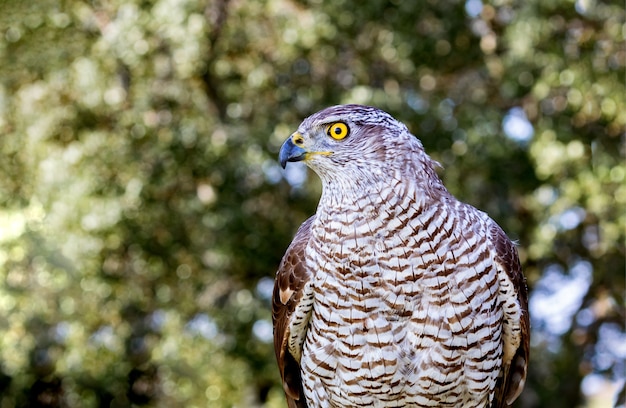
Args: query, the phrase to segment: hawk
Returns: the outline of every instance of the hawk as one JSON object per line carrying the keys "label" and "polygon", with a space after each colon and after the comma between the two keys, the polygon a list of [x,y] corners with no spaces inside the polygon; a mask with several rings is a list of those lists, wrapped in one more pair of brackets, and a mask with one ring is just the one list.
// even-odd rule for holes
{"label": "hawk", "polygon": [[529,348],[529,320],[526,288],[515,246],[489,215],[455,199],[445,188],[435,171],[436,163],[425,152],[420,141],[409,132],[406,126],[378,108],[356,105],[344,105],[327,108],[307,118],[280,148],[279,161],[284,168],[288,162],[303,161],[322,178],[323,191],[316,213],[302,224],[279,265],[273,293],[274,346],[288,407],[507,407],[520,395],[526,379]]}

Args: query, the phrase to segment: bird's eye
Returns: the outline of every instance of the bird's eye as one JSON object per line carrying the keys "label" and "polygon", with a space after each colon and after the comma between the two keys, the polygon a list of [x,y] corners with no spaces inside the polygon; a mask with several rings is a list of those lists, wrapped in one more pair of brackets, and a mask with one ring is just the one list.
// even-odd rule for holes
{"label": "bird's eye", "polygon": [[332,124],[327,128],[327,134],[331,137],[337,140],[340,140],[348,136],[349,132],[349,128],[346,123],[341,122],[337,122]]}

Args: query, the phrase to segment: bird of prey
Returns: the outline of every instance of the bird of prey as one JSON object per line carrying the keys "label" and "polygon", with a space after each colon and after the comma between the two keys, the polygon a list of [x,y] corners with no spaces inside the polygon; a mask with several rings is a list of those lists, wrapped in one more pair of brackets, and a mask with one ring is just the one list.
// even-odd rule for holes
{"label": "bird of prey", "polygon": [[274,346],[288,407],[507,407],[520,395],[526,379],[529,348],[529,321],[526,287],[515,246],[489,215],[455,199],[445,188],[435,170],[437,164],[425,152],[421,142],[401,123],[378,108],[358,105],[331,106],[305,119],[280,148],[279,161],[284,168],[288,162],[303,161],[321,178],[323,189],[316,213],[302,224],[278,267],[273,294]]}

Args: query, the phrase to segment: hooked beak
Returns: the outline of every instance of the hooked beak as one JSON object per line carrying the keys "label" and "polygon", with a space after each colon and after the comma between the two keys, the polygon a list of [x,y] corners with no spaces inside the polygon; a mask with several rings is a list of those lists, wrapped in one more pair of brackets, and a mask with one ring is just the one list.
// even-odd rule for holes
{"label": "hooked beak", "polygon": [[283,169],[286,167],[287,162],[294,162],[304,160],[306,156],[307,151],[295,144],[302,142],[302,136],[297,133],[295,133],[287,139],[283,144],[279,152],[279,161]]}

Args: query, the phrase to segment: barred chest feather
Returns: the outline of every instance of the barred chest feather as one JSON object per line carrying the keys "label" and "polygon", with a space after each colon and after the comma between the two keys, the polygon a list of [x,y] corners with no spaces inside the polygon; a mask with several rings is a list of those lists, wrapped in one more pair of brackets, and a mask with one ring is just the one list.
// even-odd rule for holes
{"label": "barred chest feather", "polygon": [[306,265],[315,270],[313,310],[302,354],[301,364],[305,396],[315,407],[451,406],[476,407],[489,406],[502,358],[502,304],[498,297],[498,280],[485,237],[487,227],[481,213],[449,196],[442,197],[446,202],[425,202],[410,186],[403,188],[390,184],[375,191],[377,206],[373,205],[367,195],[337,202],[321,201],[306,252]]}

